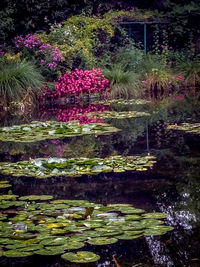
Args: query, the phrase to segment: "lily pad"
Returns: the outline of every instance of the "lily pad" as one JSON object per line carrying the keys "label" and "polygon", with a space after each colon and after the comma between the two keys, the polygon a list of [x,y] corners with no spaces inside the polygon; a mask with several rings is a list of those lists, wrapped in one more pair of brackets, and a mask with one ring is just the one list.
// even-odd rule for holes
{"label": "lily pad", "polygon": [[[138,170],[142,171],[146,171],[148,168],[152,168],[155,162],[152,159],[156,160],[154,156],[130,156],[126,157],[118,156],[113,156],[106,158],[74,158],[70,159],[60,158],[42,158],[29,161],[20,161],[15,163],[7,162],[0,162],[0,172],[5,175],[19,176],[23,176],[41,178],[46,178],[56,176],[78,177],[84,174],[94,175],[103,172],[114,172],[130,170],[136,171]],[[122,208],[124,213],[127,209],[127,213],[141,213],[132,207],[128,207],[118,207],[118,211]],[[41,163],[39,166],[37,163],[39,159]],[[66,204],[70,205],[70,202],[66,202]],[[145,166],[147,168],[140,169]],[[35,198],[32,196],[32,200]],[[23,196],[21,199],[25,199]],[[87,207],[89,204],[84,206]],[[54,201],[55,205],[57,203]],[[90,163],[93,162],[93,164]]]}
{"label": "lily pad", "polygon": [[176,124],[170,125],[167,126],[167,129],[174,130],[179,130],[184,131],[188,133],[200,135],[200,123],[183,123],[179,125]]}
{"label": "lily pad", "polygon": [[64,250],[61,248],[57,248],[53,247],[52,249],[42,249],[35,251],[35,254],[46,256],[60,255],[60,254],[64,253]]}
{"label": "lily pad", "polygon": [[18,195],[0,195],[0,200],[10,200],[18,198]]}
{"label": "lily pad", "polygon": [[24,196],[19,198],[19,200],[29,200],[33,201],[40,200],[50,200],[54,197],[53,196],[47,195],[30,195],[28,196]]}
{"label": "lily pad", "polygon": [[163,219],[168,217],[169,215],[166,213],[145,213],[147,214],[143,214],[142,216],[147,219]]}
{"label": "lily pad", "polygon": [[125,216],[125,220],[140,220],[143,218],[141,216],[133,214],[134,215],[127,215]]}
{"label": "lily pad", "polygon": [[34,142],[43,140],[48,139],[55,139],[75,136],[79,136],[89,134],[101,135],[102,134],[107,134],[120,131],[116,128],[104,123],[98,123],[86,124],[82,125],[75,121],[71,122],[65,122],[49,121],[43,122],[35,121],[30,124],[16,125],[10,127],[6,127],[0,128],[0,141],[25,142]]}
{"label": "lily pad", "polygon": [[73,253],[66,253],[61,256],[62,259],[70,261],[70,262],[83,263],[95,262],[99,260],[100,258],[100,256],[92,252],[86,251],[79,251],[81,252]]}
{"label": "lily pad", "polygon": [[125,111],[121,112],[111,111],[105,111],[101,112],[95,112],[87,113],[87,117],[91,119],[93,119],[95,116],[95,119],[118,119],[131,118],[147,116],[150,116],[150,113],[145,112],[133,111]]}
{"label": "lily pad", "polygon": [[3,252],[3,256],[8,257],[25,257],[30,256],[34,254],[33,252],[25,252],[18,250],[10,250]]}
{"label": "lily pad", "polygon": [[100,237],[98,238],[93,238],[87,241],[89,244],[96,245],[107,245],[116,243],[118,240],[119,239],[114,238]]}
{"label": "lily pad", "polygon": [[118,239],[126,240],[130,240],[137,239],[143,236],[143,234],[137,234],[139,235],[135,234],[131,234],[127,232],[122,235],[118,236]]}
{"label": "lily pad", "polygon": [[144,235],[147,236],[151,236],[162,235],[168,232],[164,230],[154,229],[147,229],[144,231]]}
{"label": "lily pad", "polygon": [[85,243],[83,242],[70,239],[66,242],[66,243],[60,246],[62,248],[65,250],[79,249],[84,247],[85,245]]}
{"label": "lily pad", "polygon": [[[161,219],[167,217],[160,213],[153,213],[158,219],[152,219],[152,213],[147,213],[143,210],[137,209],[131,205],[127,204],[102,205],[82,200],[58,200],[48,201],[53,198],[47,195],[43,196],[32,195],[20,197],[16,202],[16,195],[3,195],[3,199],[0,201],[0,205],[8,205],[2,211],[6,214],[0,213],[0,245],[3,255],[12,257],[23,256],[35,254],[44,255],[57,255],[62,254],[67,250],[82,249],[86,243],[93,245],[106,245],[115,243],[119,239],[129,240],[138,238],[142,236],[165,234],[174,227],[163,225],[164,221]],[[88,213],[90,218],[85,218]],[[82,261],[82,255],[78,260]],[[41,202],[41,200],[46,201],[48,202]],[[13,206],[12,210],[9,206]],[[120,157],[115,158],[120,159]]]}
{"label": "lily pad", "polygon": [[3,188],[8,188],[13,186],[9,184],[4,183],[6,184],[0,184],[0,189]]}
{"label": "lily pad", "polygon": [[93,102],[96,103],[106,105],[116,104],[121,105],[142,105],[146,104],[151,103],[150,101],[143,99],[131,99],[127,100],[123,99],[114,99],[110,100],[105,100]]}

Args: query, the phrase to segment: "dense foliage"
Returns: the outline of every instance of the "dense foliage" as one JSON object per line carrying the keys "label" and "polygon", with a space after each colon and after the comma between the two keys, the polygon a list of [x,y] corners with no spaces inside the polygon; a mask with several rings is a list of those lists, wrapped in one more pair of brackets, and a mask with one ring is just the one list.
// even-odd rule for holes
{"label": "dense foliage", "polygon": [[[7,39],[8,43],[2,43],[0,51],[3,61],[8,62],[13,59],[19,61],[15,69],[19,68],[20,62],[29,61],[37,67],[37,71],[46,79],[45,91],[44,96],[53,98],[67,96],[107,92],[106,96],[112,98],[129,98],[145,96],[153,98],[159,98],[166,97],[173,93],[178,91],[185,95],[189,93],[196,94],[200,81],[198,27],[195,23],[198,13],[199,1],[179,4],[168,1],[163,4],[157,4],[152,5],[147,1],[142,4],[137,1],[130,3],[130,1],[118,2],[110,1],[109,4],[102,1],[87,1],[79,2],[53,1],[49,0],[47,4],[41,0],[14,2],[5,0],[1,3],[2,9],[0,16],[1,23],[0,30],[0,37],[2,41]],[[161,24],[151,31],[152,51],[146,54],[142,51],[143,47],[134,43],[126,29],[119,25],[120,21],[159,21],[165,19],[169,24]],[[4,93],[4,98],[8,103],[12,98],[12,90],[8,89]],[[20,8],[22,13],[28,11],[26,18],[26,25],[18,13]],[[151,9],[137,9],[149,6]],[[23,33],[16,36],[16,31]],[[0,96],[2,97],[2,90]]]}

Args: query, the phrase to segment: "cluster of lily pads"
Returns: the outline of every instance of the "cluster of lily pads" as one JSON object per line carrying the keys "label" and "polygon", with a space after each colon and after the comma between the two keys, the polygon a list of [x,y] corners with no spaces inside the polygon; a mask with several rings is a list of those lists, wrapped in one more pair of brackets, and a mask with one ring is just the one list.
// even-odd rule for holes
{"label": "cluster of lily pads", "polygon": [[140,105],[149,104],[150,102],[150,101],[143,99],[132,99],[128,100],[122,99],[115,99],[111,100],[108,100],[96,101],[96,103],[101,104],[107,105],[114,104],[132,105],[134,104],[136,105]]}
{"label": "cluster of lily pads", "polygon": [[34,121],[30,124],[15,125],[13,126],[0,128],[0,141],[27,142],[34,142],[43,140],[48,139],[58,139],[67,137],[80,136],[89,134],[93,134],[98,135],[107,134],[119,131],[120,130],[105,123],[80,124],[76,121],[70,122],[64,122],[48,121],[44,122]]}
{"label": "cluster of lily pads", "polygon": [[[49,195],[36,195],[22,196],[7,194],[9,195],[0,195],[0,256],[11,257],[24,257],[34,255],[61,255],[62,258],[71,262],[93,262],[99,260],[100,256],[88,251],[82,250],[86,244],[97,245],[106,245],[115,243],[119,240],[130,240],[139,238],[145,236],[160,235],[164,234],[173,229],[172,227],[165,225],[163,219],[169,215],[162,213],[145,213],[143,209],[138,209],[129,204],[111,204],[105,205],[93,203],[85,200],[52,200],[53,197]],[[78,253],[68,251],[72,250],[78,250],[81,249]]]}
{"label": "cluster of lily pads", "polygon": [[106,111],[102,112],[92,112],[87,114],[87,117],[90,118],[103,119],[114,119],[114,118],[118,119],[131,118],[147,116],[150,116],[150,113],[145,112],[133,111],[125,111],[121,112],[111,111]]}
{"label": "cluster of lily pads", "polygon": [[2,188],[6,188],[11,187],[11,186],[8,181],[0,181],[0,190]]}
{"label": "cluster of lily pads", "polygon": [[186,132],[200,135],[200,123],[183,123],[179,125],[176,124],[170,125],[167,126],[167,129],[177,130],[181,130]]}
{"label": "cluster of lily pads", "polygon": [[6,175],[20,176],[24,176],[40,178],[46,178],[56,176],[65,176],[76,177],[81,176],[85,174],[92,175],[97,174],[103,172],[124,172],[128,170],[141,171],[145,171],[149,168],[152,168],[155,162],[156,157],[148,155],[149,156],[129,156],[125,157],[119,156],[113,156],[105,158],[82,158],[84,157],[67,159],[65,158],[43,158],[31,159],[28,161],[20,161],[15,163],[9,162],[0,162],[0,173]]}

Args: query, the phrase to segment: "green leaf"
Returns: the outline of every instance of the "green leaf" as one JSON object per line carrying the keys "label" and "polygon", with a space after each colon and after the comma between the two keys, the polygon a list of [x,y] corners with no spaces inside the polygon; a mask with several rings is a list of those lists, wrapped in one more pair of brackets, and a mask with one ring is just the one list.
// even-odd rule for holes
{"label": "green leaf", "polygon": [[99,260],[100,258],[101,257],[92,252],[86,251],[79,251],[81,252],[73,253],[66,253],[61,256],[62,259],[70,261],[70,262],[83,263],[95,262]]}

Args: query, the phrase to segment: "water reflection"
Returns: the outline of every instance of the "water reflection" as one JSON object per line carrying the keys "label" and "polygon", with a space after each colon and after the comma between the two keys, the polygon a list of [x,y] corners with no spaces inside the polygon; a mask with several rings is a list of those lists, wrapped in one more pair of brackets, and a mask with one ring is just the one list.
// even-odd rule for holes
{"label": "water reflection", "polygon": [[[200,266],[199,256],[200,252],[200,149],[200,137],[178,131],[172,131],[165,129],[168,123],[187,120],[192,121],[198,121],[200,107],[181,101],[171,108],[162,107],[155,111],[150,118],[146,117],[130,119],[114,119],[107,121],[116,127],[123,130],[119,133],[108,136],[88,136],[68,138],[61,140],[49,140],[31,144],[25,143],[20,144],[8,142],[0,142],[0,161],[11,161],[26,160],[30,158],[55,156],[60,157],[103,157],[120,154],[125,156],[139,154],[148,152],[157,156],[158,162],[154,168],[145,173],[129,172],[122,174],[100,174],[94,177],[84,176],[80,178],[73,179],[53,178],[48,180],[42,180],[8,177],[13,186],[13,193],[21,195],[36,194],[49,194],[58,199],[85,199],[99,203],[128,203],[151,212],[156,211],[166,212],[170,215],[166,220],[167,224],[175,227],[174,231],[162,236],[141,238],[133,241],[121,241],[114,245],[103,247],[95,247],[94,252],[101,255],[101,261],[90,266],[115,266],[111,256],[115,255],[121,267],[146,266]],[[35,120],[53,120],[67,121],[73,119],[78,119],[83,122],[88,112],[96,110],[100,112],[107,109],[121,111],[127,109],[131,110],[146,111],[146,106],[131,107],[116,105],[107,106],[91,104],[87,105],[70,107],[62,106],[41,108],[27,118],[7,117],[1,121],[1,125],[10,125]],[[60,261],[55,257],[49,259],[38,257],[38,266],[78,266]],[[28,259],[14,262],[10,260],[2,259],[1,266],[35,266],[35,263]],[[83,115],[82,120],[79,116],[80,111]]]}

